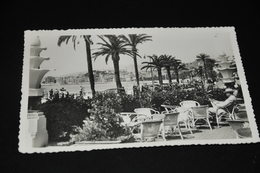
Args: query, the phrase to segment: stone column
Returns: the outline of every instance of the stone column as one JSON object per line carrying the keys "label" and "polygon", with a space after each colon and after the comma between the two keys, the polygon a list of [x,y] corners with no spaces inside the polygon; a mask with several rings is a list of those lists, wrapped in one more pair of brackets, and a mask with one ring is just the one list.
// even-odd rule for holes
{"label": "stone column", "polygon": [[39,104],[41,103],[41,99],[43,95],[43,90],[40,85],[43,77],[50,70],[46,69],[41,69],[40,67],[41,63],[45,60],[49,60],[49,58],[45,58],[41,57],[40,56],[41,51],[47,49],[40,47],[41,43],[38,36],[31,41],[30,48],[30,61],[29,82],[29,92],[28,105],[27,122],[28,128],[27,139],[26,139],[29,146],[27,147],[43,147],[47,145],[48,143],[48,133],[46,129],[46,119],[43,113],[39,109]]}

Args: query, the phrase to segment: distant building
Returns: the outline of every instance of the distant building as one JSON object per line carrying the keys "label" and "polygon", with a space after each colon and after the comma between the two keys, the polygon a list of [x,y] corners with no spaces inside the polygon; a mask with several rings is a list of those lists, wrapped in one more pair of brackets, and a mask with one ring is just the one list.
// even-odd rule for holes
{"label": "distant building", "polygon": [[56,83],[56,79],[55,78],[51,76],[48,76],[45,78],[45,82],[46,84],[51,83]]}

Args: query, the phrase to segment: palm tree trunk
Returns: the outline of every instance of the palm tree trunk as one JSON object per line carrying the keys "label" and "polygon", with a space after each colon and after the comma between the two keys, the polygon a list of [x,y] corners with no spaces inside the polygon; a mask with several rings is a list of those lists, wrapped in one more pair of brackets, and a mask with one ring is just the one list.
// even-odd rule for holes
{"label": "palm tree trunk", "polygon": [[87,61],[88,71],[90,86],[90,87],[92,91],[92,97],[96,96],[95,95],[95,82],[94,77],[92,64],[91,51],[89,42],[85,39],[87,38],[84,38],[86,46]]}
{"label": "palm tree trunk", "polygon": [[161,68],[157,68],[158,74],[159,84],[162,85],[163,83],[162,75]]}
{"label": "palm tree trunk", "polygon": [[168,77],[169,83],[170,85],[172,82],[170,70],[170,67],[167,67],[166,69]]}
{"label": "palm tree trunk", "polygon": [[138,67],[136,55],[133,56],[134,62],[135,73],[137,85],[139,88],[139,76]]}
{"label": "palm tree trunk", "polygon": [[178,71],[175,71],[176,76],[176,80],[179,85],[179,75]]}
{"label": "palm tree trunk", "polygon": [[116,84],[118,90],[122,88],[122,86],[120,78],[119,64],[119,60],[113,60],[114,67],[114,71]]}
{"label": "palm tree trunk", "polygon": [[205,73],[205,77],[207,81],[208,79],[207,70],[206,65],[206,61],[204,59],[203,61]]}

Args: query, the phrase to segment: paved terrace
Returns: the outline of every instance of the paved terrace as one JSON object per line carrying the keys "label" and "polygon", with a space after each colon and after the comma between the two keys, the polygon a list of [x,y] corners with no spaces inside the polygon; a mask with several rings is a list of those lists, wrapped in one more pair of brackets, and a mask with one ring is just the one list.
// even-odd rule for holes
{"label": "paved terrace", "polygon": [[[216,125],[213,125],[211,131],[210,128],[205,126],[197,127],[197,129],[192,129],[193,134],[192,134],[183,127],[181,129],[184,139],[185,140],[198,140],[217,139],[236,139],[236,136],[230,125],[224,124],[219,127],[221,128],[217,128]],[[181,140],[179,135],[177,135],[178,133],[176,130],[176,135],[174,136],[170,136],[166,137],[167,141],[177,140]],[[159,141],[161,141],[161,139],[156,139]]]}
{"label": "paved terrace", "polygon": [[[219,127],[221,128],[217,128],[217,126],[213,124],[212,129],[212,130],[207,126],[197,126],[197,129],[192,129],[193,134],[191,134],[189,130],[182,126],[181,129],[184,140],[206,140],[211,139],[209,140],[220,139],[236,139],[236,136],[234,132],[231,127],[227,124],[224,124]],[[166,137],[167,142],[174,141],[180,141],[181,139],[179,135],[177,129],[175,135],[170,135]],[[53,147],[57,146],[57,143],[55,142],[53,143],[49,143],[47,147]],[[162,137],[160,137],[155,139],[155,143],[157,140],[158,142],[163,141]],[[106,144],[109,145],[111,144]]]}

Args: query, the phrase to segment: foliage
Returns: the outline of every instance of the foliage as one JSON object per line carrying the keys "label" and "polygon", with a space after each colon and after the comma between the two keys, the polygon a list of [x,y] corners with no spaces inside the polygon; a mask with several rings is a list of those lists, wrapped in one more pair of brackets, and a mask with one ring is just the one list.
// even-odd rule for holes
{"label": "foliage", "polygon": [[138,53],[137,45],[147,41],[152,41],[151,36],[149,36],[145,34],[129,34],[127,38],[125,35],[120,35],[119,37],[123,39],[131,48],[132,49],[132,53],[133,53],[131,57],[132,57],[134,61],[135,73],[137,85],[139,86],[139,76],[137,60],[137,56],[141,58],[141,57]]}
{"label": "foliage", "polygon": [[[95,84],[93,71],[92,62],[91,52],[90,45],[93,45],[93,43],[91,39],[91,35],[81,35],[78,37],[83,37],[85,42],[86,48],[87,61],[88,69],[88,75],[90,83],[91,91],[92,89],[92,94],[95,95]],[[62,35],[64,36],[60,36],[57,43],[58,46],[62,46],[61,45],[64,41],[67,45],[69,41],[71,39],[73,43],[74,50],[76,50],[76,41],[78,45],[79,43],[79,41],[77,41],[77,36],[75,35]]]}
{"label": "foliage", "polygon": [[77,134],[73,137],[72,141],[85,141],[83,140],[91,141],[114,140],[118,139],[121,135],[129,135],[129,129],[121,124],[122,120],[119,113],[122,111],[122,103],[130,103],[134,98],[128,95],[120,95],[113,92],[105,93],[97,92],[95,96],[92,100],[92,106],[91,113],[90,117],[85,120],[83,127],[77,127],[76,130]]}
{"label": "foliage", "polygon": [[106,132],[106,136],[107,136],[111,138],[115,138],[123,134],[123,128],[121,124],[122,120],[119,113],[122,111],[121,100],[121,96],[113,92],[105,93],[97,92],[95,96],[92,100],[92,108],[90,118],[90,120],[94,121],[100,125],[100,128],[104,129]]}
{"label": "foliage", "polygon": [[75,132],[76,130],[77,134],[73,136],[72,137],[71,141],[75,142],[86,141],[98,141],[107,140],[111,140],[106,134],[106,130],[101,127],[101,124],[94,121],[92,121],[87,118],[84,122],[83,127],[76,127]]}
{"label": "foliage", "polygon": [[152,55],[154,56],[147,56],[149,57],[151,61],[149,62],[142,62],[142,64],[147,64],[145,65],[141,68],[141,70],[146,69],[146,70],[151,69],[153,70],[156,69],[158,73],[158,77],[160,85],[164,84],[163,83],[162,74],[162,68],[164,67],[164,63],[165,64],[162,56]]}
{"label": "foliage", "polygon": [[111,57],[113,62],[115,75],[115,79],[117,88],[118,89],[122,88],[122,86],[120,78],[119,65],[120,55],[127,55],[132,56],[133,54],[132,50],[129,47],[128,49],[128,44],[121,38],[115,35],[106,35],[102,36],[97,36],[104,42],[96,44],[101,45],[101,47],[94,53],[93,53],[95,61],[98,56],[105,56],[105,61],[107,64],[109,57]]}
{"label": "foliage", "polygon": [[121,96],[121,100],[122,110],[124,112],[134,112],[134,109],[137,108],[141,107],[141,105],[138,97],[133,95],[122,94]]}
{"label": "foliage", "polygon": [[159,111],[163,111],[161,109],[161,105],[164,104],[175,105],[179,105],[180,102],[186,100],[193,100],[197,101],[202,105],[210,105],[209,99],[209,96],[214,98],[215,99],[220,100],[224,100],[226,97],[222,89],[217,88],[212,86],[205,88],[203,83],[196,82],[196,83],[177,85],[179,84],[173,85],[171,85],[167,88],[160,86],[156,87],[155,91],[153,93],[149,90],[146,91],[142,93],[142,94],[146,95],[145,100],[140,99],[141,101],[145,101],[150,99],[150,106]]}
{"label": "foliage", "polygon": [[62,138],[69,138],[69,134],[73,133],[73,126],[79,126],[81,127],[85,118],[90,116],[89,112],[88,114],[88,110],[91,106],[90,104],[90,100],[86,100],[81,97],[80,96],[75,98],[75,96],[74,95],[64,94],[60,95],[57,93],[55,93],[54,98],[48,100],[44,103],[40,105],[40,110],[43,111],[47,119],[47,128],[49,135],[50,140],[59,140]]}

